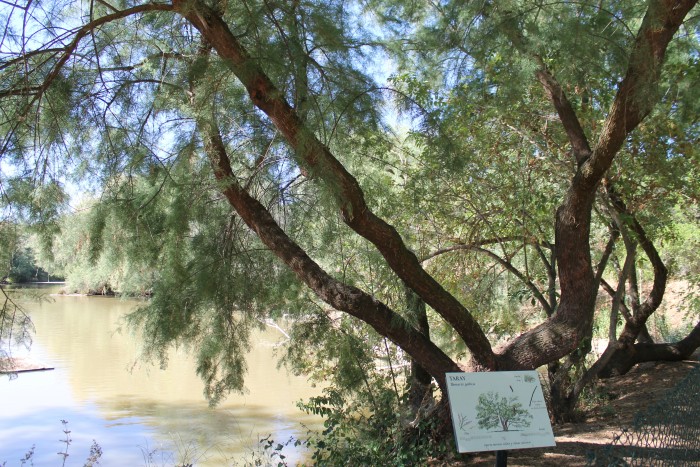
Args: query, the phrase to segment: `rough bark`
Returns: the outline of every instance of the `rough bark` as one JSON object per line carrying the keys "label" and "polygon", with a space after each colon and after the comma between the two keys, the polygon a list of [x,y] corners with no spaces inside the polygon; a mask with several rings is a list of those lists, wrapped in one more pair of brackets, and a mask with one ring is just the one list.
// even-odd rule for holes
{"label": "rough bark", "polygon": [[[626,226],[620,225],[621,230],[627,228],[635,234],[636,239],[652,265],[654,276],[652,288],[644,302],[640,304],[634,304],[631,317],[625,320],[625,325],[618,339],[614,354],[610,358],[606,365],[601,368],[599,376],[606,377],[628,371],[630,367],[624,362],[631,360],[626,354],[635,352],[635,342],[646,328],[646,321],[660,306],[666,287],[668,272],[656,249],[643,228],[635,217],[629,213],[623,201],[612,185],[608,183],[606,187],[611,204],[618,214],[624,214],[628,220]],[[617,294],[622,293],[623,285],[618,285]],[[635,302],[639,301],[635,291]],[[634,278],[631,282],[637,286]]]}
{"label": "rough bark", "polygon": [[214,167],[216,179],[221,183],[223,193],[230,204],[242,219],[257,235],[263,243],[287,265],[296,275],[303,282],[323,300],[338,310],[346,312],[370,325],[382,335],[386,336],[403,349],[438,381],[439,385],[444,388],[445,372],[461,371],[461,368],[424,335],[413,327],[385,304],[359,289],[341,282],[331,276],[307,255],[305,251],[288,236],[264,206],[244,189],[238,183],[232,170],[225,146],[216,127],[212,122],[199,120],[198,124],[201,130],[206,151]]}
{"label": "rough bark", "polygon": [[[483,331],[466,308],[423,269],[415,255],[405,244],[395,228],[376,216],[367,206],[360,186],[331,152],[313,134],[257,64],[252,60],[217,12],[200,1],[175,0],[172,5],[154,4],[108,15],[98,21],[105,22],[146,11],[175,11],[189,21],[227,64],[247,90],[254,105],[268,116],[297,153],[300,166],[312,176],[324,181],[334,192],[341,215],[348,226],[375,245],[398,276],[457,331],[472,353],[474,369],[510,369],[533,368],[562,357],[577,347],[590,328],[594,306],[594,278],[591,265],[589,238],[592,206],[598,184],[628,135],[651,110],[656,101],[656,87],[668,44],[695,1],[651,1],[631,51],[629,63],[597,143],[588,156],[587,142],[577,118],[560,87],[545,74],[537,74],[560,117],[574,149],[578,168],[556,217],[555,234],[561,298],[557,311],[545,322],[507,344],[495,355]],[[430,342],[417,332],[401,330],[392,320],[395,313],[359,290],[335,282],[276,226],[272,225],[245,190],[230,183],[225,194],[242,217],[268,246],[275,245],[274,251],[324,300],[335,307],[359,317],[402,346],[418,353],[415,342]],[[48,77],[46,86],[72,53],[70,46]],[[448,358],[440,357],[442,367],[455,369],[455,363]],[[635,331],[631,328],[620,337],[626,342]],[[72,44],[77,44],[86,34],[82,32],[76,35]],[[227,178],[232,175],[222,171],[217,176]],[[360,305],[373,312],[359,312]]]}
{"label": "rough bark", "polygon": [[[374,244],[398,276],[454,327],[472,353],[474,368],[507,370],[533,368],[562,357],[577,347],[592,325],[595,295],[593,290],[594,278],[591,264],[589,238],[592,207],[598,185],[627,136],[651,110],[656,100],[653,96],[668,44],[695,1],[674,2],[660,1],[650,3],[631,52],[629,65],[612,105],[597,145],[589,157],[577,157],[579,167],[562,204],[556,214],[555,234],[561,291],[561,300],[556,313],[542,324],[518,337],[500,349],[496,357],[482,330],[469,312],[422,268],[416,256],[408,249],[395,229],[374,214],[366,204],[359,184],[333,155],[304,125],[281,93],[249,56],[221,18],[202,2],[185,2],[178,0],[173,5],[209,42],[247,89],[253,103],[269,117],[297,152],[301,165],[334,188],[341,214],[347,225]],[[572,110],[553,102],[569,134],[586,138],[580,131],[566,122],[578,121]],[[571,141],[575,148],[580,146],[580,141]]]}
{"label": "rough bark", "polygon": [[654,278],[652,288],[644,302],[633,308],[632,319],[626,321],[625,325],[618,339],[623,346],[628,346],[634,343],[647,320],[660,305],[664,295],[668,276],[668,271],[655,247],[636,217],[631,216],[624,203],[612,186],[607,185],[608,193],[614,208],[621,214],[625,214],[629,219],[629,228],[636,236],[637,241],[645,253],[653,268]]}
{"label": "rough bark", "polygon": [[[581,344],[576,350],[569,354],[563,364],[556,361],[549,364],[548,369],[550,388],[550,399],[552,411],[552,415],[558,423],[576,421],[577,415],[574,411],[578,396],[571,396],[579,382],[571,382],[571,369],[582,364],[592,348],[592,330],[584,337]],[[609,239],[597,265],[594,283],[595,290],[602,281],[602,277],[614,248],[615,243],[620,234],[619,230],[612,225]]]}
{"label": "rough bark", "polygon": [[654,361],[678,361],[686,359],[700,346],[700,323],[699,321],[687,337],[676,343],[645,343],[639,342],[633,345],[625,347],[626,351],[616,354],[613,360],[608,363],[607,368],[611,373],[618,374],[625,374],[635,365],[639,363]]}
{"label": "rough bark", "polygon": [[253,61],[223,20],[209,7],[198,1],[193,2],[177,0],[172,4],[203,35],[246,88],[254,105],[266,114],[284,136],[297,155],[299,163],[309,174],[322,180],[333,190],[343,220],[354,231],[374,244],[394,272],[429,305],[451,324],[464,341],[471,352],[476,367],[495,369],[495,358],[489,342],[481,328],[467,309],[422,268],[417,257],[405,244],[395,228],[374,214],[366,204],[363,192],[357,181],[331,152],[303,123],[295,111],[259,66]]}
{"label": "rough bark", "polygon": [[[588,158],[583,154],[575,154],[578,168],[563,202],[556,212],[555,236],[561,293],[561,298],[557,311],[550,319],[497,350],[499,369],[515,369],[536,367],[559,358],[578,347],[581,339],[590,332],[595,304],[594,277],[591,264],[589,238],[592,207],[598,185],[630,132],[647,116],[658,99],[656,90],[667,46],[695,1],[650,1],[630,55],[629,65],[610,109],[597,143]],[[586,149],[585,138],[572,106],[566,104],[566,97],[562,91],[553,87],[548,82],[550,77],[539,75],[563,124],[573,148]],[[626,339],[629,333],[623,333]]]}
{"label": "rough bark", "polygon": [[[411,359],[411,364],[409,380],[408,400],[409,406],[414,416],[422,406],[430,388],[432,378],[429,372],[414,359]],[[410,318],[412,319],[417,330],[429,339],[430,337],[430,330],[425,303],[409,288],[406,289],[406,299]]]}

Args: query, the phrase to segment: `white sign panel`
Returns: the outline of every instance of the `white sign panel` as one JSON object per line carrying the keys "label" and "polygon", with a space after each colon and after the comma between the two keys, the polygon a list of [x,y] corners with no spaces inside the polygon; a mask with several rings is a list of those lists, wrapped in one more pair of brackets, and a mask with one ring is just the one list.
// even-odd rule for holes
{"label": "white sign panel", "polygon": [[446,373],[447,386],[458,452],[496,451],[550,446],[554,446],[555,442],[549,417],[539,378],[536,371],[510,371],[506,372],[462,373]]}

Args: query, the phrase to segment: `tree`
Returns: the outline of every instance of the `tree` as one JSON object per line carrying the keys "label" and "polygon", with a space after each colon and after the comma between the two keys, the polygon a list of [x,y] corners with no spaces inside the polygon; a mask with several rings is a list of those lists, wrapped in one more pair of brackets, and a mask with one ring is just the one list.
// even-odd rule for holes
{"label": "tree", "polygon": [[525,428],[529,427],[532,416],[529,411],[523,408],[517,397],[513,397],[507,398],[494,391],[488,391],[490,392],[479,395],[477,407],[477,419],[479,427],[488,430],[498,427],[503,431],[508,431],[513,428]]}
{"label": "tree", "polygon": [[[382,39],[352,16],[363,13],[359,4],[348,2],[217,2],[175,0],[171,3],[57,2],[2,7],[7,31],[0,73],[4,161],[17,167],[15,176],[3,175],[3,188],[16,180],[31,192],[61,185],[64,171],[86,176],[101,188],[101,203],[91,224],[96,252],[104,251],[107,218],[118,219],[125,253],[159,272],[154,279],[154,299],[134,316],[155,356],[164,358],[166,346],[184,341],[200,351],[199,371],[212,398],[241,387],[245,366],[240,350],[246,345],[249,329],[260,317],[295,309],[330,328],[351,316],[403,350],[444,389],[446,371],[532,369],[568,356],[591,338],[597,289],[610,252],[604,250],[594,271],[591,237],[604,215],[600,206],[605,184],[611,209],[634,215],[611,194],[638,172],[647,180],[658,180],[664,171],[632,158],[634,138],[648,135],[642,127],[657,106],[687,107],[686,115],[696,115],[691,91],[680,85],[672,95],[661,92],[675,66],[664,67],[667,55],[696,57],[697,35],[694,1],[586,5],[515,2],[463,6],[460,1],[422,7],[409,2],[368,2],[386,30],[393,28],[402,47],[373,48]],[[517,276],[545,312],[539,322],[495,347],[481,321],[483,310],[468,308],[462,298],[484,270],[497,263]],[[417,151],[396,147],[380,118],[381,90],[366,73],[368,52],[388,53],[400,67],[417,62],[424,75],[397,74],[395,93],[424,109],[424,131],[415,130]],[[417,296],[468,351],[469,359],[454,358],[407,309]],[[621,346],[632,350],[646,319],[662,299],[663,269],[659,267],[659,283],[621,337]],[[490,260],[449,274],[429,265],[445,252],[469,249],[485,254]],[[697,133],[693,117],[683,120],[684,132],[655,135],[669,145]],[[37,210],[33,223],[51,226],[56,202]],[[653,257],[632,217],[626,224],[648,256]],[[462,177],[457,184],[444,184],[451,171]],[[478,193],[495,193],[479,207]],[[531,256],[538,257],[542,265],[530,270]],[[655,155],[661,167],[670,155]],[[685,351],[700,344],[693,336]],[[518,272],[516,261],[523,261],[525,273]],[[536,274],[546,280],[543,294]]]}

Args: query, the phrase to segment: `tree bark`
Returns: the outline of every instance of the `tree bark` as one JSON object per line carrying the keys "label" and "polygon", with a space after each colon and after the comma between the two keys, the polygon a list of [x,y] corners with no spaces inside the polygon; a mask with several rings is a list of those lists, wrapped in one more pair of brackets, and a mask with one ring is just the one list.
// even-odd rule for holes
{"label": "tree bark", "polygon": [[[668,272],[655,247],[638,221],[627,209],[622,199],[611,184],[606,183],[609,199],[617,213],[625,215],[627,219],[627,226],[619,225],[620,229],[628,228],[635,234],[637,243],[641,246],[652,266],[654,273],[654,278],[652,288],[645,301],[633,308],[633,313],[630,319],[626,319],[622,332],[618,338],[615,353],[609,360],[608,364],[600,370],[600,376],[607,377],[622,371],[627,372],[631,367],[617,363],[629,361],[631,359],[623,354],[636,352],[634,345],[639,336],[646,327],[646,321],[660,306],[666,287]],[[621,293],[622,285],[618,285],[617,293]],[[632,279],[633,284],[636,284],[636,280]],[[634,296],[636,302],[639,298]],[[622,223],[622,219],[617,221]]]}
{"label": "tree bark", "polygon": [[[411,358],[411,367],[409,381],[408,403],[412,413],[415,416],[420,408],[430,388],[432,378],[429,372],[413,358]],[[430,331],[425,304],[411,289],[406,287],[406,295],[409,315],[418,331],[423,334],[426,338],[430,339]]]}
{"label": "tree bark", "polygon": [[281,91],[277,89],[265,73],[251,58],[220,16],[201,1],[174,0],[173,5],[203,35],[246,88],[254,105],[268,116],[296,152],[300,166],[312,176],[321,179],[334,193],[343,221],[358,234],[373,243],[395,273],[429,305],[449,323],[461,337],[471,352],[475,367],[496,370],[496,362],[491,346],[482,329],[467,309],[422,268],[416,256],[405,244],[395,228],[376,216],[366,204],[363,192],[358,183],[326,146],[321,143],[303,123],[293,108],[289,105]]}
{"label": "tree bark", "polygon": [[683,339],[676,343],[645,343],[639,342],[630,346],[625,347],[625,352],[617,352],[610,360],[602,371],[600,375],[604,377],[615,374],[620,375],[625,374],[637,364],[645,362],[656,361],[679,361],[689,358],[700,345],[700,322],[698,322],[692,331]]}
{"label": "tree bark", "polygon": [[[468,310],[422,268],[414,253],[409,250],[395,229],[373,213],[366,204],[363,193],[357,182],[334,156],[303,124],[282,94],[246,52],[220,16],[200,1],[175,0],[173,5],[208,41],[247,89],[253,103],[270,118],[298,154],[300,164],[334,190],[342,218],[356,232],[373,243],[395,273],[427,303],[454,327],[472,353],[472,368],[509,370],[535,368],[561,357],[578,347],[580,340],[590,332],[595,302],[594,280],[589,246],[591,213],[597,187],[629,133],[647,116],[656,102],[656,89],[667,46],[695,1],[651,0],[631,52],[628,67],[609,112],[596,146],[591,155],[577,154],[578,169],[562,204],[556,213],[555,238],[561,293],[558,310],[545,322],[511,341],[494,353],[483,331]],[[580,127],[571,124],[578,121],[571,108],[561,104],[562,93],[552,93],[552,101],[575,148],[585,148],[577,138],[585,138]],[[302,269],[295,261],[290,261],[294,271],[303,276]],[[227,195],[232,203],[241,194],[235,191]],[[332,295],[324,292],[318,296],[329,301]],[[392,329],[377,330],[384,335]]]}
{"label": "tree bark", "polygon": [[225,146],[214,122],[201,119],[198,122],[206,150],[214,168],[216,178],[223,186],[222,191],[229,203],[243,220],[257,235],[263,243],[287,265],[297,276],[304,283],[323,300],[338,310],[346,312],[370,325],[380,334],[387,337],[407,352],[410,356],[436,379],[444,390],[446,372],[462,371],[460,367],[423,334],[411,326],[403,317],[392,310],[385,304],[357,288],[343,283],[332,277],[307,255],[305,251],[290,238],[278,224],[266,208],[239,185],[232,170]]}
{"label": "tree bark", "polygon": [[[688,0],[684,1],[657,0],[651,1],[636,37],[627,69],[604,124],[600,137],[590,156],[586,158],[586,138],[571,105],[566,105],[566,97],[562,90],[550,86],[548,76],[540,77],[566,130],[573,148],[582,151],[575,154],[578,168],[563,202],[556,212],[555,237],[561,292],[561,298],[557,311],[550,319],[497,350],[499,370],[533,368],[557,359],[578,347],[581,339],[589,333],[593,320],[595,302],[594,277],[591,264],[589,239],[592,208],[597,188],[628,135],[649,113],[657,101],[656,89],[668,44],[682,23],[685,16],[697,2]],[[623,335],[626,340],[630,334],[623,331]]]}

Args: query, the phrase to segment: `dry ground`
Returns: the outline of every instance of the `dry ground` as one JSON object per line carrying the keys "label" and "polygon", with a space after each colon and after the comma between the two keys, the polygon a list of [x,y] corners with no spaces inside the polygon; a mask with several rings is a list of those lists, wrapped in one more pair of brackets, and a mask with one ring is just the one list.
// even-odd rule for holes
{"label": "dry ground", "polygon": [[[700,353],[696,352],[691,359],[680,362],[663,362],[638,365],[626,375],[599,381],[597,387],[600,397],[597,404],[584,412],[585,421],[578,423],[569,423],[554,427],[557,447],[511,451],[508,458],[508,466],[536,466],[581,467],[587,465],[587,452],[604,447],[612,441],[614,434],[619,432],[622,427],[630,425],[636,413],[652,405],[661,398],[693,368],[699,365]],[[482,454],[457,465],[493,466],[496,458],[491,454]]]}

